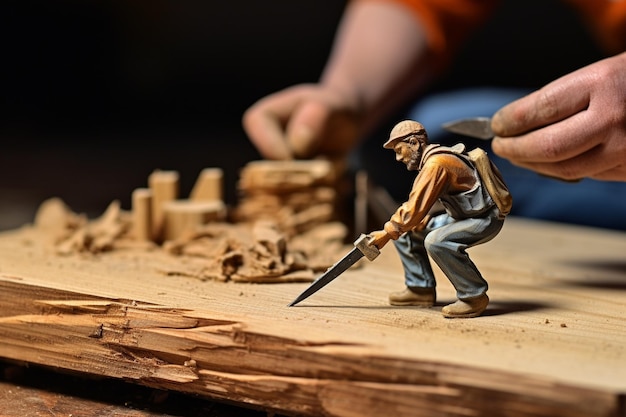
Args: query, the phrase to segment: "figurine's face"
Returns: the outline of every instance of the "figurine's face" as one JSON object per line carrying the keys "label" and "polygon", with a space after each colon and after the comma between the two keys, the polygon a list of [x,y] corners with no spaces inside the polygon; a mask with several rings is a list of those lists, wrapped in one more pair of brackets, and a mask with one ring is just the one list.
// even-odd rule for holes
{"label": "figurine's face", "polygon": [[411,143],[403,141],[400,141],[395,145],[394,150],[396,154],[396,160],[403,163],[407,166],[407,170],[413,171],[418,169],[421,155],[421,147],[419,142],[415,143]]}

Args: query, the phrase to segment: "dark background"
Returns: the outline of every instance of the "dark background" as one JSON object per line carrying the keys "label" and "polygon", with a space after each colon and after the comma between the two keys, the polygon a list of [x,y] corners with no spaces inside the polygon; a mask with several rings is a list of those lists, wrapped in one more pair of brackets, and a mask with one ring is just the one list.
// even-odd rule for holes
{"label": "dark background", "polygon": [[148,174],[155,169],[172,169],[180,171],[183,196],[188,193],[202,167],[224,167],[227,197],[232,202],[239,168],[248,161],[259,157],[243,133],[240,122],[243,111],[257,99],[271,92],[299,82],[316,80],[324,64],[344,2],[284,1],[265,2],[238,0],[225,2],[211,1],[84,1],[80,0],[42,1],[17,0],[0,3],[0,107],[0,229],[14,227],[32,219],[35,207],[49,196],[61,196],[74,211],[97,215],[115,198],[128,208],[132,189],[146,185]]}
{"label": "dark background", "polygon": [[[173,0],[103,1],[61,0],[9,0],[0,2],[0,229],[15,227],[33,219],[35,207],[47,197],[60,196],[75,211],[98,215],[116,198],[128,209],[132,189],[146,185],[147,177],[154,169],[175,169],[181,173],[183,197],[189,191],[202,167],[224,167],[227,200],[232,203],[236,198],[235,185],[239,169],[248,161],[259,157],[241,129],[241,115],[248,106],[266,94],[297,83],[316,81],[326,60],[345,1],[283,0],[177,1]],[[558,1],[528,0],[521,2],[506,0],[493,21],[473,38],[453,69],[434,89],[487,84],[538,86],[600,56],[577,24],[577,17]],[[386,155],[380,158],[400,175],[405,170]],[[372,147],[377,149],[389,126],[383,126]],[[411,179],[406,175],[396,188],[404,193]],[[563,58],[555,63],[554,53]]]}

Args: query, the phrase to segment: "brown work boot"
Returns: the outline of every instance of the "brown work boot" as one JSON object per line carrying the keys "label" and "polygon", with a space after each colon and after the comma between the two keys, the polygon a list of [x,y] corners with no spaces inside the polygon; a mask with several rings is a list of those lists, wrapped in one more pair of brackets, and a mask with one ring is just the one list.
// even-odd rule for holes
{"label": "brown work boot", "polygon": [[457,300],[456,302],[443,307],[442,312],[443,316],[447,318],[471,318],[479,316],[486,308],[489,302],[489,297],[485,294],[473,298],[462,300]]}
{"label": "brown work boot", "polygon": [[435,288],[423,288],[413,287],[411,288],[407,287],[402,291],[394,292],[389,295],[389,304],[397,306],[409,306],[428,307],[432,307],[436,300],[436,293]]}

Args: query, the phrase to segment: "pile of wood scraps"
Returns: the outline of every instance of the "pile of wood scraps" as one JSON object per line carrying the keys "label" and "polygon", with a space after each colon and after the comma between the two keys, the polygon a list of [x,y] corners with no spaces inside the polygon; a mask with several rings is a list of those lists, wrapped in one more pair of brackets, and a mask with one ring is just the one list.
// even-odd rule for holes
{"label": "pile of wood scraps", "polygon": [[34,228],[57,255],[93,255],[128,248],[144,248],[160,258],[160,271],[167,275],[180,275],[221,281],[266,282],[312,281],[316,274],[332,265],[338,252],[344,250],[347,228],[342,223],[332,220],[335,192],[331,186],[334,176],[331,165],[323,161],[283,162],[257,161],[244,168],[240,183],[242,198],[230,217],[222,196],[222,171],[216,168],[208,168],[202,171],[189,197],[182,200],[179,195],[179,174],[175,171],[154,171],[148,178],[149,188],[137,188],[132,194],[132,211],[122,211],[119,201],[113,201],[101,217],[90,221],[84,214],[75,214],[60,198],[52,198],[41,204],[34,222]]}
{"label": "pile of wood scraps", "polygon": [[332,220],[334,215],[337,201],[337,193],[334,187],[336,183],[336,175],[332,164],[325,160],[312,160],[308,161],[254,161],[245,166],[241,172],[239,184],[240,200],[238,206],[233,214],[237,222],[264,219],[271,219],[277,222],[280,228],[289,234],[294,235],[309,230]]}

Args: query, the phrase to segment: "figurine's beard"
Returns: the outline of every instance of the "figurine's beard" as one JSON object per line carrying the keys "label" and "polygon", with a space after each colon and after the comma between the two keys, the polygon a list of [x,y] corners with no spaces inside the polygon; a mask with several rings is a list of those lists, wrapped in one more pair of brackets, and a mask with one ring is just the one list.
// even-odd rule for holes
{"label": "figurine's beard", "polygon": [[411,156],[406,165],[407,166],[407,170],[412,171],[416,171],[419,169],[419,165],[421,160],[422,153],[421,148],[417,148],[411,155]]}

